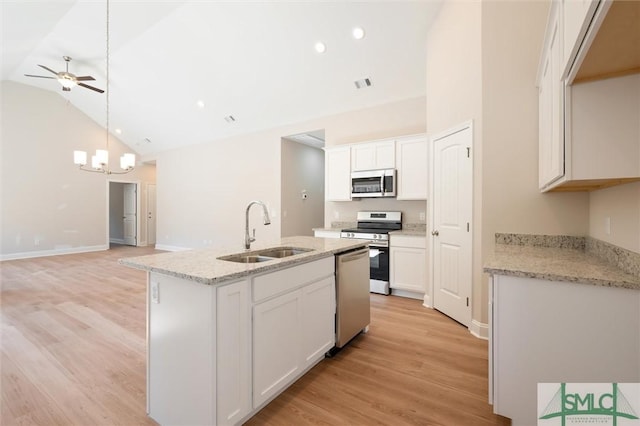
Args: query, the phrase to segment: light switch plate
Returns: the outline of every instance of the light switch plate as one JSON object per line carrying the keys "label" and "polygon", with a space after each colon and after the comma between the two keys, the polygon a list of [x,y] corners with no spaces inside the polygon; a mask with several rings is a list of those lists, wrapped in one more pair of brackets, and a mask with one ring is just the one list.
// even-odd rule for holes
{"label": "light switch plate", "polygon": [[156,304],[159,303],[159,283],[152,280],[151,285],[151,301]]}

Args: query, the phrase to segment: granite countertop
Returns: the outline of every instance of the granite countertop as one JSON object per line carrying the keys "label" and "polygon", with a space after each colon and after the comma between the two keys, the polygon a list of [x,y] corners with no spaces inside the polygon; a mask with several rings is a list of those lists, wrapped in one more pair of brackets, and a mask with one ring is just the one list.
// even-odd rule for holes
{"label": "granite countertop", "polygon": [[[365,246],[368,242],[360,240],[321,238],[300,236],[283,238],[277,241],[253,244],[251,250],[233,249],[200,249],[166,253],[119,259],[119,263],[126,266],[151,272],[155,272],[189,280],[208,285],[213,285],[259,273],[263,273],[331,256],[338,253]],[[219,260],[217,257],[238,253],[255,251],[274,247],[293,247],[311,249],[312,251],[284,258],[255,263],[241,263]]]}
{"label": "granite countertop", "polygon": [[509,244],[496,244],[493,255],[485,262],[484,271],[491,274],[533,278],[546,280],[572,282],[596,285],[640,290],[640,277],[626,272],[617,266],[594,254],[579,248],[555,247]]}

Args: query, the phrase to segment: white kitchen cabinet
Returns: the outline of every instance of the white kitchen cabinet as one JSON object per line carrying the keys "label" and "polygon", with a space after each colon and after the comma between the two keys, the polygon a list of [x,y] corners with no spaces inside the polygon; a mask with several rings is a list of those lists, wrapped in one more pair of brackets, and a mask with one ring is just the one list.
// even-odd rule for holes
{"label": "white kitchen cabinet", "polygon": [[398,235],[390,234],[390,285],[392,292],[401,295],[422,299],[426,290],[426,236]]}
{"label": "white kitchen cabinet", "polygon": [[[216,332],[227,324],[216,324],[216,287],[161,274],[151,273],[149,277],[148,324],[148,334],[147,411],[154,420],[161,424],[216,424],[217,414],[217,394],[216,383],[218,371],[217,367]],[[231,354],[240,345],[226,349],[225,358],[220,366],[224,368],[229,367],[228,356],[243,358],[251,354]],[[221,321],[231,319],[230,327],[238,331],[243,328],[237,324],[231,316],[222,316]],[[236,283],[241,287],[248,288],[247,281]],[[181,391],[175,389],[184,390],[198,389],[197,393]],[[228,378],[235,373],[220,372]],[[230,404],[243,405],[236,400]],[[249,299],[245,299],[244,304],[250,303]],[[243,303],[237,298],[238,306]]]}
{"label": "white kitchen cabinet", "polygon": [[327,238],[340,238],[340,236],[341,230],[339,229],[334,230],[322,229],[323,230],[318,229],[314,231],[314,237]]}
{"label": "white kitchen cabinet", "polygon": [[391,169],[396,167],[395,158],[395,140],[385,140],[381,141],[371,142],[355,144],[352,146],[351,171],[357,171],[383,169]]}
{"label": "white kitchen cabinet", "polygon": [[640,67],[637,52],[637,30],[640,26],[638,2],[585,0],[566,0],[552,2],[538,76],[539,96],[539,184],[541,191],[574,191],[593,190],[640,180],[640,80],[637,71]]}
{"label": "white kitchen cabinet", "polygon": [[562,79],[562,71],[561,67],[563,46],[562,42],[561,17],[561,3],[553,2],[545,42],[545,48],[543,53],[538,83],[539,97],[539,186],[543,190],[564,175],[564,85]]}
{"label": "white kitchen cabinet", "polygon": [[299,337],[302,333],[300,320],[302,293],[297,290],[255,305],[253,309],[254,315],[254,334],[253,338],[254,354],[253,407],[257,408],[276,395],[301,372],[301,349],[299,345]]}
{"label": "white kitchen cabinet", "polygon": [[490,395],[495,413],[511,418],[513,426],[538,424],[537,383],[632,383],[640,381],[640,291],[572,282],[562,282],[510,276],[494,275],[490,281],[490,336],[489,347]]}
{"label": "white kitchen cabinet", "polygon": [[254,299],[253,314],[253,409],[259,408],[268,402],[308,369],[322,359],[325,353],[334,346],[335,336],[335,259],[331,257],[253,278]]}
{"label": "white kitchen cabinet", "polygon": [[341,146],[343,147],[325,148],[325,201],[351,201],[351,148],[348,146]]}
{"label": "white kitchen cabinet", "polygon": [[428,159],[428,145],[426,135],[418,135],[410,137],[396,139],[397,197],[398,200],[426,200],[428,191],[428,175],[427,171]]}
{"label": "white kitchen cabinet", "polygon": [[250,287],[248,279],[231,284],[217,287],[216,349],[217,395],[217,424],[224,425],[239,423],[252,410],[251,399],[251,310]]}

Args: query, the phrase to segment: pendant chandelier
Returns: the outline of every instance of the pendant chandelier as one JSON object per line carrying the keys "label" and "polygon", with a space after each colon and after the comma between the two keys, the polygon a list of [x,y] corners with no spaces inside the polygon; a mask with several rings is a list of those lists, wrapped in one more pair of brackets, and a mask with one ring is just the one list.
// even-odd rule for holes
{"label": "pendant chandelier", "polygon": [[109,44],[110,40],[109,27],[109,19],[110,15],[109,0],[106,3],[106,86],[105,90],[106,96],[106,149],[100,149],[96,150],[96,154],[92,156],[91,163],[91,168],[85,167],[87,164],[87,155],[86,151],[74,151],[74,164],[78,165],[80,170],[90,172],[109,174],[125,174],[130,172],[134,169],[135,163],[135,154],[129,153],[124,154],[120,159],[120,167],[123,171],[114,171],[110,170],[108,165],[109,161],[109,142],[110,138],[109,115],[109,105],[110,107],[109,96],[110,92],[109,87],[110,82],[109,75],[109,69],[110,53]]}

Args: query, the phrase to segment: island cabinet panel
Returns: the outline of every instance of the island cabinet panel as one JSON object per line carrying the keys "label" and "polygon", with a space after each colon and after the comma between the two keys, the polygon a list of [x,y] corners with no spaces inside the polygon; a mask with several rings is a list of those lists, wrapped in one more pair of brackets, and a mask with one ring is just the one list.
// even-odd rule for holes
{"label": "island cabinet panel", "polygon": [[[148,412],[151,418],[161,424],[214,424],[216,419],[215,410],[215,324],[212,320],[216,294],[215,287],[165,275],[151,273],[149,278],[148,323],[148,389],[147,396]],[[197,392],[186,391],[197,388]]]}
{"label": "island cabinet panel", "polygon": [[217,424],[224,425],[237,423],[251,411],[251,314],[250,285],[248,280],[244,280],[231,284],[217,287],[217,340],[216,349],[217,363],[216,367],[217,375]]}
{"label": "island cabinet panel", "polygon": [[253,278],[254,303],[253,310],[253,408],[258,409],[276,396],[296,379],[323,358],[325,353],[335,345],[335,263],[334,256]]}
{"label": "island cabinet panel", "polygon": [[301,371],[299,338],[301,331],[301,325],[299,320],[301,313],[301,303],[302,295],[300,291],[294,291],[277,297],[261,303],[254,306],[254,335],[253,339],[254,355],[253,406],[257,408],[274,396],[298,375]]}

